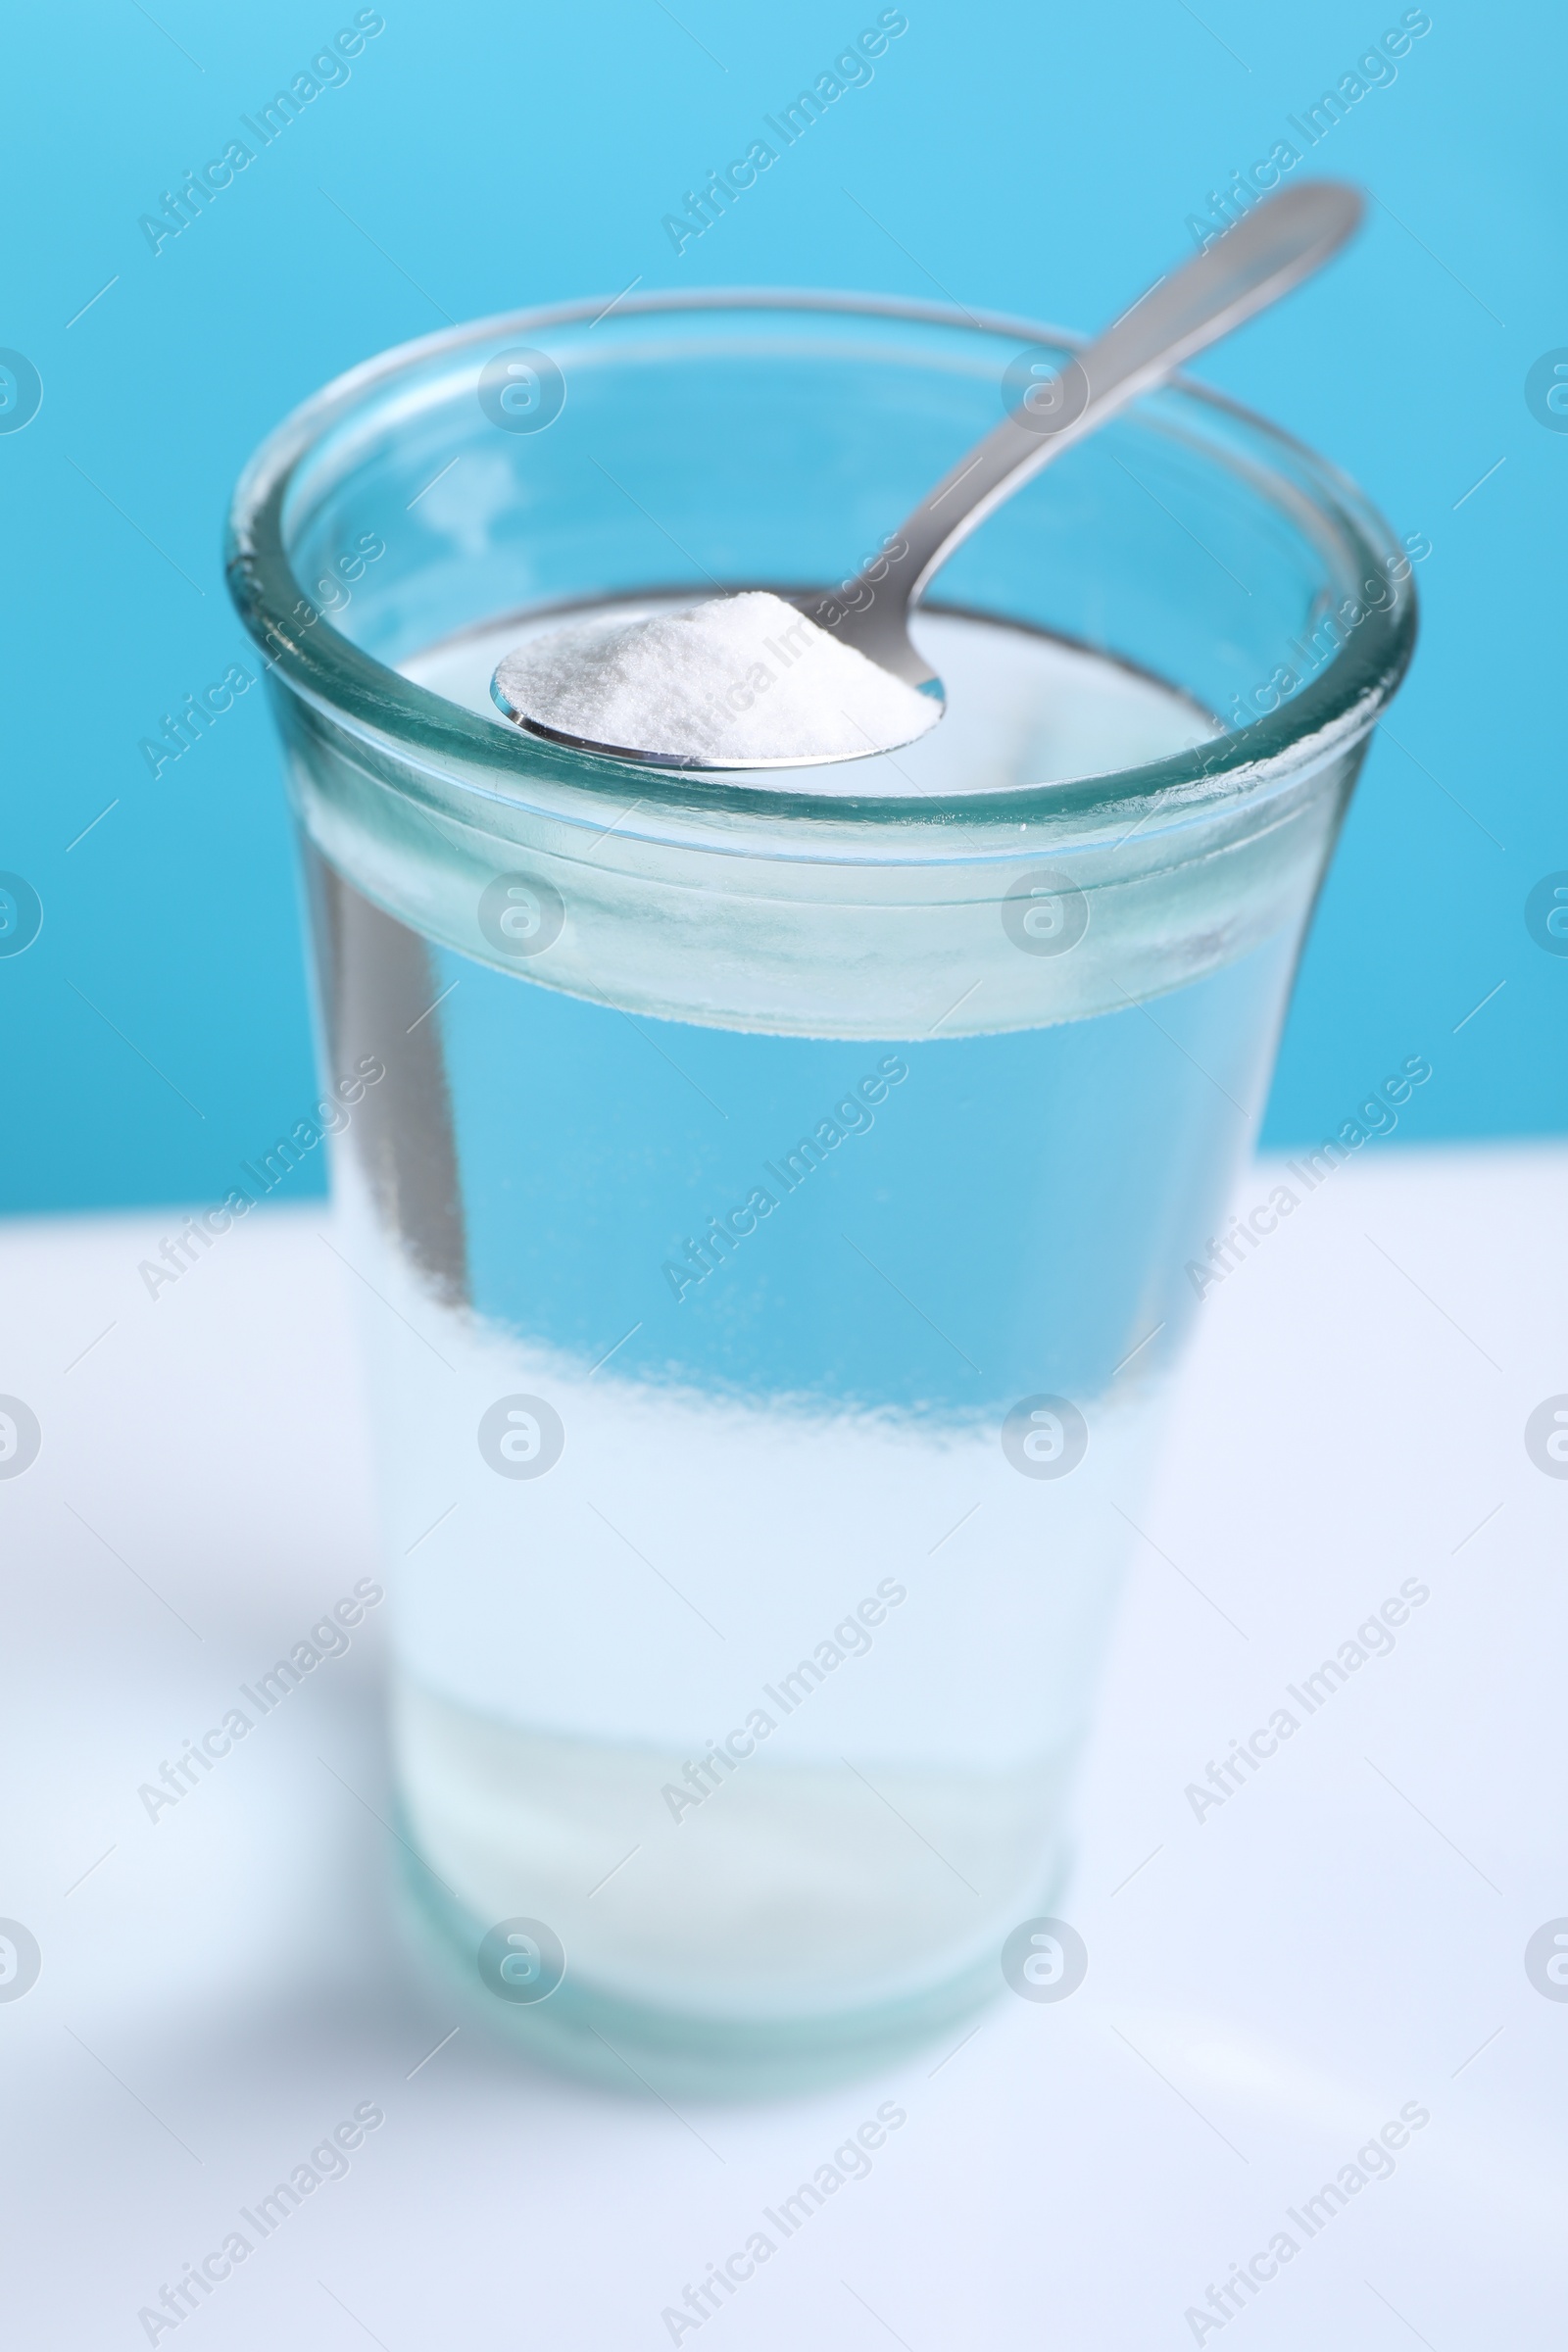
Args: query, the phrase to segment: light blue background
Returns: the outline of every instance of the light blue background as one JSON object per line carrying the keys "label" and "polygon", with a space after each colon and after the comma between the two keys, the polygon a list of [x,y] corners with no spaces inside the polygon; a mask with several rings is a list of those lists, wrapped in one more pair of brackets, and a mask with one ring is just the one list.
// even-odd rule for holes
{"label": "light blue background", "polygon": [[[40,892],[45,925],[25,955],[0,959],[5,1076],[0,1205],[24,1211],[213,1199],[311,1102],[314,1084],[292,860],[268,710],[254,692],[155,783],[137,742],[247,651],[220,576],[220,526],[234,475],[263,433],[321,381],[385,347],[466,317],[627,285],[778,283],[886,289],[1095,326],[1193,244],[1186,220],[1402,15],[1376,0],[1288,10],[1232,0],[1126,0],[1113,10],[909,0],[907,33],[722,220],[676,258],[660,220],[878,14],[861,0],[800,0],[788,10],[636,0],[573,9],[386,0],[384,32],[194,223],[154,257],[137,221],[356,15],[332,0],[230,8],[103,1],[13,20],[7,169],[10,230],[0,336],[41,371],[44,404],[26,430],[0,435],[7,730],[0,860]],[[1420,1052],[1435,1067],[1399,1135],[1430,1140],[1541,1134],[1568,1125],[1561,1013],[1568,964],[1532,944],[1522,914],[1530,885],[1568,860],[1561,784],[1562,496],[1568,442],[1526,409],[1526,370],[1568,337],[1561,173],[1565,25],[1556,11],[1435,0],[1432,29],[1314,152],[1311,168],[1353,176],[1377,196],[1365,236],[1324,278],[1206,359],[1200,372],[1310,441],[1361,481],[1399,532],[1425,531],[1424,634],[1413,674],[1371,757],[1313,936],[1280,1066],[1265,1140],[1289,1147],[1338,1125],[1386,1069]]]}

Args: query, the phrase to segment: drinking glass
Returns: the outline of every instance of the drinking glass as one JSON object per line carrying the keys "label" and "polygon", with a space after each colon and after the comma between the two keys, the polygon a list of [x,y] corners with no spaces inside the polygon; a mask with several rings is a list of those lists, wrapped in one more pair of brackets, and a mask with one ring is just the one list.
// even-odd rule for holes
{"label": "drinking glass", "polygon": [[1150,396],[997,512],[948,564],[913,630],[949,686],[949,714],[922,743],[859,762],[722,775],[635,767],[529,738],[486,695],[499,655],[566,612],[644,613],[755,584],[787,593],[848,579],[929,483],[1074,345],[1031,322],[858,296],[744,294],[628,299],[493,318],[394,351],[328,386],[265,443],[235,494],[232,593],[267,661],[312,905],[323,1080],[345,1105],[334,1164],[342,1250],[365,1320],[392,1630],[391,1711],[408,1912],[427,1952],[503,2032],[626,2087],[767,2091],[875,2063],[959,2020],[1008,1981],[1038,1991],[1077,1964],[1061,1922],[1071,1771],[1173,1371],[1213,1268],[1254,1244],[1224,1213],[1258,1119],[1304,929],[1370,730],[1409,661],[1416,623],[1410,557],[1342,475],[1258,418],[1188,383]]}

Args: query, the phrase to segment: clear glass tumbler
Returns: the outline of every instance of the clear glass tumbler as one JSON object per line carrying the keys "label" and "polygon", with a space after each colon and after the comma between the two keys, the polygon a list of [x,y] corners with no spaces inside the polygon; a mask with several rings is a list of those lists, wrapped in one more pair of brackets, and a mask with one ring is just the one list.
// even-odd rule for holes
{"label": "clear glass tumbler", "polygon": [[352,1102],[334,1171],[367,1328],[393,1621],[393,1719],[412,1917],[477,2004],[542,2051],[623,2083],[757,2091],[877,2062],[986,1999],[1063,1885],[1068,1782],[1166,1391],[1260,1109],[1304,928],[1370,729],[1408,662],[1416,624],[1409,558],[1344,478],[1257,418],[1189,385],[1149,398],[994,514],[950,564],[915,630],[951,691],[943,725],[893,758],[726,777],[634,768],[534,741],[500,719],[485,691],[499,654],[565,610],[641,611],[740,586],[836,583],[1071,339],[1026,322],[858,297],[736,295],[636,300],[501,318],[412,345],[346,375],[281,426],[247,469],[232,510],[232,592],[267,661],[310,876],[325,1080]]}

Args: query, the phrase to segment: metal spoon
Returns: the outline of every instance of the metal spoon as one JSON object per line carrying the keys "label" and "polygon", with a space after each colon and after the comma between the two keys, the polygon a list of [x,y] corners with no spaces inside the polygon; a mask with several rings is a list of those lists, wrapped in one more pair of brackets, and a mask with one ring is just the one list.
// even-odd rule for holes
{"label": "metal spoon", "polygon": [[[1027,384],[1019,404],[954,466],[887,540],[880,555],[839,591],[796,593],[789,599],[813,622],[898,678],[944,703],[944,688],[909,637],[907,616],[937,570],[973,528],[1051,461],[1171,375],[1182,364],[1283,296],[1321,267],[1357,227],[1365,208],[1358,192],[1344,182],[1317,180],[1299,184],[1267,197],[1201,253],[1159,280],[1093,343],[1047,380]],[[797,757],[775,761],[679,758],[564,734],[518,704],[520,657],[542,641],[535,641],[498,665],[491,694],[501,710],[530,733],[625,761],[695,768],[810,764]],[[850,756],[870,757],[899,748],[923,730],[914,728]]]}

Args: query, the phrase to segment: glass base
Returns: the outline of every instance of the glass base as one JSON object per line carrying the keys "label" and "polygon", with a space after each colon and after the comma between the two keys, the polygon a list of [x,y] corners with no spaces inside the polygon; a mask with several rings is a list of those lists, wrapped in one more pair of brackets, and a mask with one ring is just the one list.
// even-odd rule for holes
{"label": "glass base", "polygon": [[[512,2000],[489,1990],[478,1960],[487,1931],[444,1886],[409,1843],[402,1824],[399,1918],[420,1972],[462,2002],[465,2023],[472,2023],[544,2064],[617,2092],[666,2099],[747,2100],[791,2096],[877,2072],[960,2031],[1004,1988],[998,1952],[957,1976],[905,1999],[811,2018],[715,2017],[640,2004],[599,1987],[569,1971],[545,1998]],[[1051,1913],[1066,1869],[1060,1869],[1039,1899],[1039,1914]]]}

